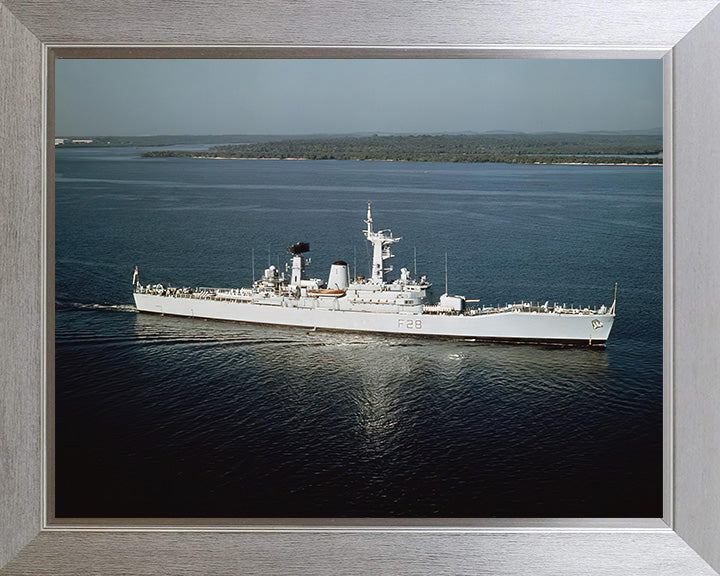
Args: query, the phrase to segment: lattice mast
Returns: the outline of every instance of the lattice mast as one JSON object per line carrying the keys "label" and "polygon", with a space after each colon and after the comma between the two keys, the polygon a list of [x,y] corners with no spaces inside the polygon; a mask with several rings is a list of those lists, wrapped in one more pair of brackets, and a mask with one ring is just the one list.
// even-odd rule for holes
{"label": "lattice mast", "polygon": [[392,266],[384,267],[383,262],[388,259],[394,257],[390,250],[390,245],[399,241],[402,237],[393,238],[391,230],[373,231],[373,222],[371,212],[371,204],[369,201],[366,221],[367,229],[363,231],[367,239],[373,245],[373,255],[371,273],[371,278],[374,283],[382,284],[384,281],[384,273],[392,271]]}

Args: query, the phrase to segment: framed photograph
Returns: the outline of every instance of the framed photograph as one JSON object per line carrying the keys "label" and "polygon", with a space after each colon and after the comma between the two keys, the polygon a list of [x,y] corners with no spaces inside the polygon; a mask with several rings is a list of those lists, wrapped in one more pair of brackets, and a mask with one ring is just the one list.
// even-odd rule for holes
{"label": "framed photograph", "polygon": [[[96,60],[59,58],[55,64],[55,377],[50,418],[56,422],[51,464],[51,524],[118,523],[136,517],[194,519],[276,519],[301,526],[304,518],[400,519],[405,518],[658,518],[662,516],[662,237],[662,64],[661,60],[351,59]],[[622,314],[616,319],[615,285],[621,285]],[[231,126],[236,136],[215,133]]]}
{"label": "framed photograph", "polygon": [[[4,543],[2,563],[10,562],[5,570],[39,573],[135,572],[141,569],[136,558],[152,554],[157,573],[242,571],[341,572],[349,561],[357,572],[456,572],[521,573],[529,563],[540,572],[673,573],[680,561],[687,573],[712,574],[717,565],[715,528],[720,521],[714,494],[718,456],[712,451],[718,415],[710,408],[718,393],[701,387],[712,381],[714,340],[703,335],[712,325],[697,305],[715,286],[716,272],[706,267],[697,246],[712,246],[712,164],[700,164],[705,152],[696,135],[701,108],[710,126],[720,115],[702,96],[712,93],[716,63],[708,55],[718,25],[713,3],[695,3],[682,19],[665,20],[635,45],[623,43],[633,26],[601,34],[585,48],[567,50],[559,46],[539,50],[516,46],[544,45],[541,34],[523,42],[502,42],[498,27],[468,45],[473,32],[460,25],[451,35],[436,23],[413,27],[390,43],[409,48],[384,48],[389,30],[381,22],[366,36],[368,48],[351,47],[361,38],[352,28],[332,46],[317,45],[313,18],[294,41],[269,48],[256,45],[279,39],[283,25],[273,24],[251,34],[246,29],[239,46],[197,47],[197,38],[184,45],[139,49],[131,34],[115,47],[83,46],[74,30],[68,38],[22,3],[0,5],[3,29],[14,45],[2,65],[12,72],[29,57],[39,77],[22,75],[1,96],[9,103],[14,123],[8,123],[7,136],[25,144],[11,154],[6,169],[12,175],[6,210],[9,234],[6,270],[26,270],[22,280],[10,272],[11,288],[39,280],[34,291],[8,290],[6,352],[14,384],[25,383],[21,396],[7,396],[7,419],[12,434],[2,448],[14,472],[2,478],[7,487],[6,525],[15,527]],[[351,126],[344,131],[344,149],[325,135],[299,139],[300,129],[286,130],[293,137],[272,140],[203,143],[203,148],[141,150],[96,147],[89,134],[62,133],[55,128],[60,66],[79,59],[111,59],[112,66],[132,57],[182,59],[188,65],[194,56],[227,65],[231,58],[244,58],[243,66],[290,63],[298,71],[319,63],[350,69],[379,57],[387,78],[396,76],[409,53],[441,79],[444,64],[481,64],[499,56],[505,68],[519,61],[545,65],[546,82],[551,62],[523,59],[569,57],[594,59],[597,68],[611,58],[632,58],[622,64],[642,66],[643,59],[655,58],[655,74],[663,73],[662,135],[650,125],[645,136],[660,138],[664,168],[656,165],[658,150],[557,149],[546,167],[527,160],[538,151],[523,148],[523,161],[504,164],[517,175],[469,173],[465,168],[492,165],[453,160],[453,174],[433,174],[435,157],[418,172],[419,162],[357,162],[344,156],[348,146],[363,146],[363,152],[396,138],[394,156],[383,150],[376,160],[407,160],[410,137],[358,134]],[[486,333],[462,334],[465,340],[501,340],[491,345],[467,341],[453,346],[417,345],[405,332],[394,336],[399,360],[393,370],[377,371],[387,353],[386,336],[323,332],[328,327],[297,324],[288,342],[287,329],[254,326],[238,331],[236,324],[222,324],[223,336],[205,333],[215,317],[201,307],[207,302],[235,305],[246,295],[281,300],[281,308],[309,299],[342,306],[342,299],[353,293],[364,307],[370,285],[410,297],[431,283],[442,288],[440,298],[407,303],[439,318],[484,318],[507,314],[589,319],[594,330],[612,323],[623,292],[616,302],[607,260],[582,271],[599,283],[571,281],[571,271],[551,266],[551,260],[578,261],[578,253],[532,254],[533,229],[511,230],[520,223],[551,227],[552,207],[535,211],[517,190],[509,205],[468,200],[467,193],[490,194],[513,178],[524,179],[524,189],[558,187],[551,175],[578,168],[605,192],[613,207],[595,218],[575,212],[567,198],[554,198],[580,237],[565,238],[575,248],[584,239],[591,245],[615,240],[627,265],[633,329],[614,327],[620,344],[610,361],[591,345],[611,343],[613,334],[594,340],[592,330],[582,348],[572,348],[572,363],[583,365],[584,382],[604,392],[586,399],[620,424],[600,436],[617,434],[622,450],[609,446],[593,454],[583,471],[582,456],[590,446],[577,439],[602,421],[580,416],[574,429],[578,459],[565,460],[580,482],[546,491],[540,500],[529,489],[533,468],[501,470],[495,479],[484,479],[487,492],[461,486],[479,482],[471,469],[473,443],[453,444],[472,431],[483,437],[493,432],[459,428],[451,424],[463,418],[454,404],[437,405],[421,414],[403,391],[411,380],[441,399],[445,378],[451,387],[479,371],[493,383],[502,367],[531,367],[564,382],[549,383],[566,392],[574,385],[557,353],[547,367],[547,341],[535,333],[529,338],[543,347],[507,346],[515,333],[485,339]],[[544,282],[555,290],[547,301],[539,294],[518,294],[530,284],[517,283],[505,303],[500,298],[495,279],[485,279],[486,303],[472,293],[466,254],[454,258],[451,251],[475,224],[473,220],[498,221],[506,211],[536,214],[508,219],[506,232],[516,239],[526,233],[527,257],[549,257]],[[88,265],[102,233],[115,239],[133,232],[133,263],[129,266],[128,290],[138,308],[161,304],[156,311],[165,315],[132,314],[132,352],[113,329],[92,324],[124,313],[113,298],[94,303],[97,293],[115,291],[112,280],[97,279],[103,266],[116,274],[128,256],[122,249],[100,265]],[[423,478],[402,477],[410,469],[396,453],[409,443],[385,451],[383,432],[404,427],[398,406],[414,406],[407,414],[443,423],[430,444],[437,447],[439,437],[450,442],[436,454],[410,451],[406,455]],[[525,430],[517,442],[528,445],[525,462],[544,469],[535,476],[538,484],[556,484],[562,476],[547,466],[552,447],[562,441],[562,426],[543,455],[543,443],[532,432],[533,421],[540,431],[554,428],[542,418],[568,417],[561,397],[555,395],[555,406],[537,406],[536,419],[508,419],[508,429]],[[311,239],[313,261],[302,273],[308,239],[297,226],[284,227],[280,215],[268,216],[275,205],[292,204],[286,196],[273,198],[265,177],[245,173],[266,162],[282,167],[273,172],[277,190],[295,186],[294,205],[288,208],[313,230],[348,229],[359,220],[358,243],[322,232]],[[208,182],[207,166],[222,166],[243,182],[253,182],[236,240],[219,190],[232,190],[234,185],[222,177]],[[259,395],[243,400],[241,414],[225,408],[239,398],[231,385],[223,401],[201,392],[204,381],[215,387],[238,378],[237,365],[244,366],[245,389],[256,389]],[[205,495],[214,462],[244,457],[218,472],[217,478],[240,473],[254,490],[238,500],[216,483]],[[191,419],[198,404],[208,407],[207,415],[235,419],[233,426],[205,428],[168,420],[169,403]],[[475,414],[478,409],[513,405],[511,389],[507,395],[476,398],[470,388],[446,390]],[[349,446],[331,446],[333,441],[363,434],[374,454],[364,461],[371,469],[352,470],[363,462],[340,456]],[[397,131],[422,133],[446,149],[477,136],[448,128],[398,128]],[[121,167],[188,171],[175,181],[152,177],[123,180]],[[502,251],[502,239],[487,237],[467,249],[474,253],[487,247],[496,275],[509,256]],[[238,282],[210,256],[213,247],[245,246],[236,253]],[[359,396],[353,428],[345,430],[336,418],[314,420]],[[481,347],[498,357],[483,365],[467,361],[458,347]],[[328,379],[322,399],[297,403],[312,391],[302,387],[308,373],[314,382]],[[604,181],[620,170],[625,186],[631,173],[634,198],[612,195],[618,185]],[[157,199],[153,214],[134,211],[126,202],[145,194]],[[294,479],[303,462],[327,458],[328,465],[307,471],[315,481]],[[654,432],[642,437],[647,427],[622,430],[622,414],[632,413],[631,422],[654,421]],[[26,326],[36,345],[21,357],[18,326]],[[209,361],[211,377],[192,379],[183,370]],[[291,348],[318,349],[314,358],[291,356],[268,361]],[[131,398],[145,415],[105,409]],[[125,438],[134,424],[136,445],[113,450],[112,438]],[[287,482],[246,473],[281,468],[287,471]],[[164,358],[164,371],[143,373],[149,365],[133,357]],[[393,243],[404,235],[405,247],[393,246],[399,257],[396,271],[386,264]],[[186,197],[182,182],[208,187],[197,199]],[[509,141],[486,126],[482,146]],[[413,192],[388,188],[393,179],[414,179]],[[289,435],[276,426],[294,421],[298,445],[288,445]],[[161,308],[180,300],[191,302],[192,314]],[[453,202],[432,195],[441,184],[457,192]],[[174,482],[177,461],[189,460],[180,472],[189,481],[181,488]],[[303,162],[310,147],[335,160]],[[417,36],[452,42],[453,48],[427,46]],[[552,169],[542,177],[529,181],[523,169]],[[111,310],[87,315],[76,310],[94,304]],[[409,427],[420,446],[424,427],[419,421]],[[262,235],[262,219],[285,235]],[[250,21],[267,8],[245,7],[236,14],[252,15]],[[188,247],[200,243],[207,258],[197,260]],[[221,25],[215,44],[232,44]],[[273,350],[258,350],[257,344],[282,340]],[[635,465],[633,488],[621,475]],[[570,302],[560,302],[559,287],[571,290]],[[273,446],[284,455],[273,463],[267,458]],[[104,333],[116,341],[89,347]],[[42,198],[17,181],[41,186]],[[123,391],[117,384],[129,377],[138,381]],[[181,214],[191,208],[195,217],[204,214],[204,224]],[[210,442],[195,442],[204,435],[228,435]],[[480,176],[495,183],[488,188],[473,184]],[[625,22],[628,14],[618,7],[614,22]],[[155,444],[150,432],[174,437]],[[220,13],[210,9],[206,21],[220,22]],[[177,453],[158,454],[158,447],[175,446]],[[514,405],[528,406],[527,388]],[[168,384],[172,390],[148,387],[149,381]],[[706,74],[697,74],[697,62],[707,61]],[[327,245],[341,253],[314,254]],[[73,383],[61,391],[45,383]],[[597,294],[598,303],[573,300]],[[605,300],[599,296],[599,284],[608,284]],[[259,434],[256,453],[252,451],[252,433]],[[567,228],[556,226],[560,245]],[[327,14],[325,25],[334,23],[338,14]],[[18,106],[27,93],[33,105]],[[214,446],[220,459],[203,453]],[[646,381],[638,389],[622,382]],[[177,158],[185,153],[213,158]],[[576,128],[585,133],[585,147],[592,128]],[[101,170],[93,177],[89,159]],[[585,200],[600,204],[603,199],[590,195]],[[416,370],[423,356],[428,370]],[[88,289],[88,299],[72,297]],[[512,369],[508,379],[524,379]],[[275,418],[285,408],[296,413]],[[487,455],[492,443],[477,447]],[[597,453],[607,453],[607,460],[596,461]],[[383,174],[369,175],[369,165]]]}

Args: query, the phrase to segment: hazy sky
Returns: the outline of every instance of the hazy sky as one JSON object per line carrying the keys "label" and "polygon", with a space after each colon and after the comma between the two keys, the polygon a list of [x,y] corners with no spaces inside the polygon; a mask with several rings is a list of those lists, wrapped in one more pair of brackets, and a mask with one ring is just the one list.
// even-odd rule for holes
{"label": "hazy sky", "polygon": [[662,62],[658,60],[57,60],[56,65],[56,135],[243,134],[294,134],[368,132],[418,133],[511,130],[528,132],[648,129],[662,126]]}

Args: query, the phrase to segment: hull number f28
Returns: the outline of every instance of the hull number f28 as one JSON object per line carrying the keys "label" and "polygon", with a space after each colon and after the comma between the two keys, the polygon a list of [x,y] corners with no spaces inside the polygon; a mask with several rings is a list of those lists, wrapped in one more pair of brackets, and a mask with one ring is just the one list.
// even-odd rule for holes
{"label": "hull number f28", "polygon": [[422,320],[418,319],[412,320],[414,319],[408,319],[398,318],[398,328],[400,329],[415,330],[422,329]]}

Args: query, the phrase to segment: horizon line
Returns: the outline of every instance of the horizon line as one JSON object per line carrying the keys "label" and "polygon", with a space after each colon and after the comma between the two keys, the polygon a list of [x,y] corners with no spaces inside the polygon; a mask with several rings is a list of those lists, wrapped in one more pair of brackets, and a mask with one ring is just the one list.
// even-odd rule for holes
{"label": "horizon line", "polygon": [[[380,131],[322,132],[255,133],[251,132],[219,133],[194,133],[186,132],[174,133],[168,132],[148,134],[66,133],[72,136],[81,136],[139,138],[170,136],[176,137],[183,136],[205,136],[209,137],[232,136],[265,136],[269,137],[292,136],[400,136],[473,135],[510,135],[517,134],[534,135],[557,134],[602,134],[631,135],[641,133],[658,132],[651,135],[661,135],[664,127],[660,127],[638,128],[618,130],[596,129],[574,131],[570,130],[558,130],[526,131],[498,129],[482,131],[455,131],[439,132],[435,131],[423,132],[416,131],[402,132]],[[59,134],[55,134],[56,139],[63,136]]]}

